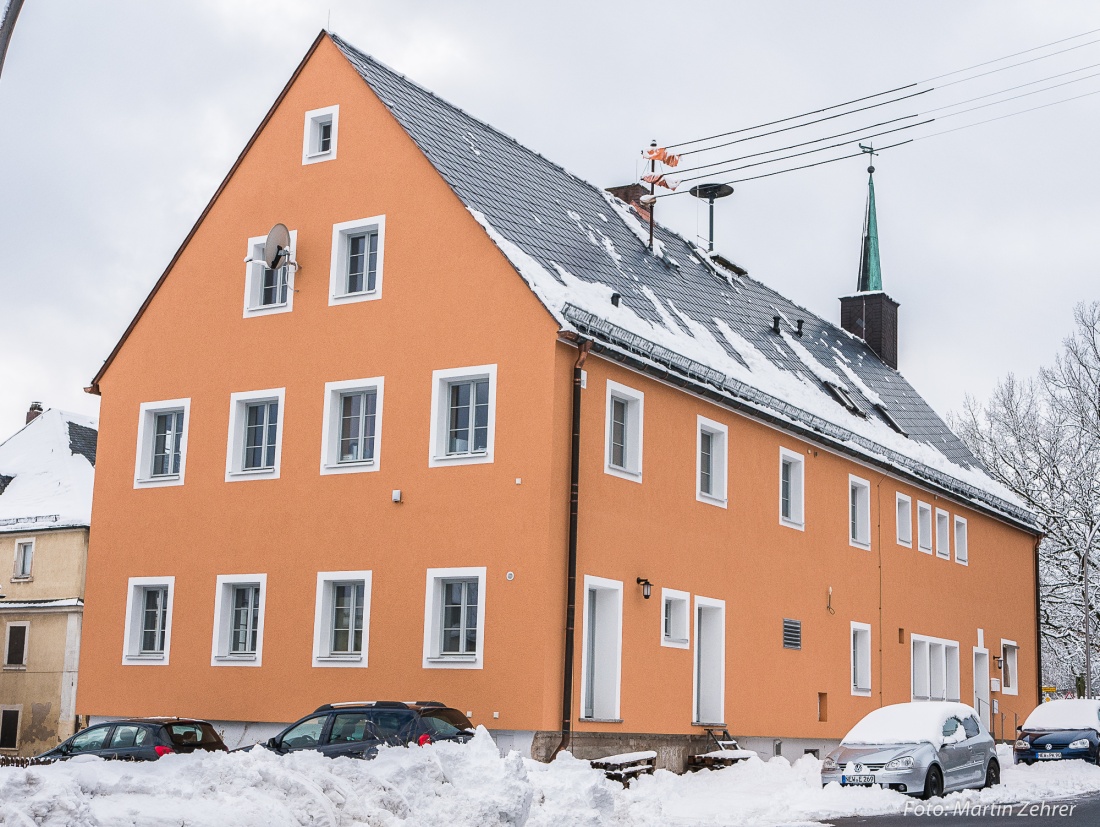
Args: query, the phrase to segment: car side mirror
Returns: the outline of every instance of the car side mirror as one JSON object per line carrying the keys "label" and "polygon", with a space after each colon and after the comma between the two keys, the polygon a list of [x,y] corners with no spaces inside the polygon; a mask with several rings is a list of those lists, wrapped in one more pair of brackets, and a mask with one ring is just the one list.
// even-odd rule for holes
{"label": "car side mirror", "polygon": [[266,746],[270,749],[276,751],[279,749],[279,743],[277,737],[270,737],[266,743]]}
{"label": "car side mirror", "polygon": [[1016,732],[1020,734],[1023,730],[1023,726],[1022,725],[1018,725],[1016,728]]}

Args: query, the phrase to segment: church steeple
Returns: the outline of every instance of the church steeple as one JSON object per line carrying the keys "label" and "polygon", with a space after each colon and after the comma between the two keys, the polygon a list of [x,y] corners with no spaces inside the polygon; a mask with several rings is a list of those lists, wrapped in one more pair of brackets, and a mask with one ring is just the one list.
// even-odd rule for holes
{"label": "church steeple", "polygon": [[879,245],[873,175],[875,166],[871,165],[868,169],[868,196],[865,217],[857,288],[858,292],[882,291],[881,267],[879,253]]}

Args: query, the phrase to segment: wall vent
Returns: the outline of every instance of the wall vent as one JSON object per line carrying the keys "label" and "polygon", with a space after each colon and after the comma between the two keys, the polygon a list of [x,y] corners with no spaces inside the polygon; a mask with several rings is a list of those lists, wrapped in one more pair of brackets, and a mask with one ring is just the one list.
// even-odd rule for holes
{"label": "wall vent", "polygon": [[782,636],[783,638],[783,647],[790,649],[802,649],[802,639],[801,620],[784,619]]}

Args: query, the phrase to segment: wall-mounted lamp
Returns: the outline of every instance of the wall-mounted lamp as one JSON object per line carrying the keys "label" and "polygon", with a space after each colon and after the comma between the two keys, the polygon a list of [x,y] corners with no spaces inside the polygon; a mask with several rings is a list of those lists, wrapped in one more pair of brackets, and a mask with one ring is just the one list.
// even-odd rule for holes
{"label": "wall-mounted lamp", "polygon": [[652,591],[652,585],[648,579],[639,577],[637,579],[637,583],[642,586],[643,598],[647,600],[650,599]]}
{"label": "wall-mounted lamp", "polygon": [[1003,670],[1003,656],[993,656],[996,662],[996,666],[998,670]]}

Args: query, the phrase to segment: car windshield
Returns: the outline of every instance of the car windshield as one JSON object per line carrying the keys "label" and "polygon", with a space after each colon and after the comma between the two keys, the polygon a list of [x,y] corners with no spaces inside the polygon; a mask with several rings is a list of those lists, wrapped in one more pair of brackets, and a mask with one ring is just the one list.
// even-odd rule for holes
{"label": "car windshield", "polygon": [[469,720],[461,713],[456,710],[447,708],[422,709],[421,719],[424,729],[435,739],[442,739],[453,738],[471,731],[473,727]]}
{"label": "car windshield", "polygon": [[222,741],[209,723],[173,723],[165,726],[171,740],[176,746],[220,745]]}
{"label": "car windshield", "polygon": [[108,734],[111,728],[109,725],[90,728],[73,737],[69,743],[67,752],[76,753],[85,752],[104,748]]}

